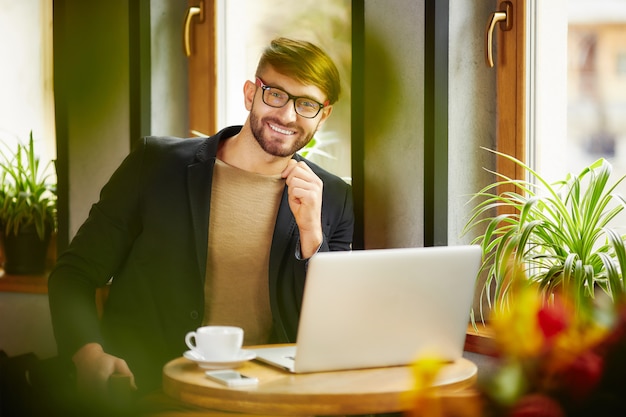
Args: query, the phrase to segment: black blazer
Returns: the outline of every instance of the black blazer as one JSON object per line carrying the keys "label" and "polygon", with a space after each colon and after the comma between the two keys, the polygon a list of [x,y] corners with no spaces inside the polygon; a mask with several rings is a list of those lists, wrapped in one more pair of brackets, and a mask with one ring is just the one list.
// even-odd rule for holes
{"label": "black blazer", "polygon": [[[60,355],[68,357],[86,343],[99,341],[107,352],[125,359],[134,373],[140,389],[160,387],[162,366],[185,351],[184,335],[202,324],[204,309],[204,294],[212,173],[219,141],[228,139],[240,130],[240,125],[223,130],[211,138],[182,139],[167,137],[145,137],[122,163],[102,190],[99,201],[95,204],[67,250],[60,256],[49,278],[49,295],[53,326]],[[286,186],[277,216],[271,248],[268,282],[274,325],[274,342],[295,342],[305,279],[306,263],[295,256],[299,236],[297,226],[288,205]],[[322,213],[324,240],[320,251],[350,250],[353,231],[353,206],[351,188],[341,179],[306,161],[324,183]],[[94,290],[110,281],[110,291],[101,321],[97,316]]]}

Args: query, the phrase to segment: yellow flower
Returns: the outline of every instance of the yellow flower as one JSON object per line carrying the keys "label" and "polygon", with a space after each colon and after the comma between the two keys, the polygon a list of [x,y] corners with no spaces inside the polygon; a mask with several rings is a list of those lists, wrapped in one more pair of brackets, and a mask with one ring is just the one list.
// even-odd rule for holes
{"label": "yellow flower", "polygon": [[538,354],[542,349],[544,339],[537,322],[537,314],[541,306],[541,300],[540,296],[535,289],[529,286],[520,286],[519,291],[511,295],[510,304],[509,308],[503,307],[495,312],[491,324],[494,330],[496,341],[501,351],[514,358],[519,358],[532,357]]}
{"label": "yellow flower", "polygon": [[412,405],[410,414],[407,416],[434,417],[438,417],[442,416],[442,412],[441,405],[434,389],[433,385],[439,372],[446,362],[434,356],[430,357],[424,357],[417,360],[412,364],[413,384],[413,390],[410,394],[409,400]]}
{"label": "yellow flower", "polygon": [[412,370],[414,381],[414,388],[417,392],[423,390],[432,386],[439,372],[446,362],[436,357],[425,357],[415,361],[412,365]]}

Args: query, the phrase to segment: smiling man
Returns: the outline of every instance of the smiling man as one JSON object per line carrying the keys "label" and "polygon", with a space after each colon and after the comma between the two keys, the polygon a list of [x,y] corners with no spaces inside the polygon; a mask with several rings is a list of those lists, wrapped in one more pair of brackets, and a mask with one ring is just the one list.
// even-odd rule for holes
{"label": "smiling man", "polygon": [[[112,176],[66,252],[61,255],[49,279],[50,306],[59,352],[74,365],[79,386],[95,394],[104,389],[107,380],[113,373],[129,375],[141,393],[160,387],[162,366],[185,351],[184,335],[202,325],[235,325],[245,329],[245,345],[295,341],[308,259],[319,251],[350,250],[353,230],[353,207],[350,187],[342,180],[296,154],[328,118],[340,93],[339,73],[330,58],[312,43],[280,38],[272,41],[261,56],[254,81],[246,81],[243,88],[245,105],[249,115],[243,126],[231,126],[208,138],[181,139],[168,137],[148,137],[139,143]],[[94,291],[110,282],[110,292],[100,320],[96,309]]]}

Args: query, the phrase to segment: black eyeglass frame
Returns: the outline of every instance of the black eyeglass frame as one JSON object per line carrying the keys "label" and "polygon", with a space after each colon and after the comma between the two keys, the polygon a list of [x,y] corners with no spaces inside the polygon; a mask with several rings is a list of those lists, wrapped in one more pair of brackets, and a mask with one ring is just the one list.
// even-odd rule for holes
{"label": "black eyeglass frame", "polygon": [[[261,95],[263,103],[271,107],[276,108],[281,108],[285,106],[290,100],[293,100],[294,109],[297,114],[302,117],[310,119],[317,117],[323,108],[328,107],[329,103],[328,99],[325,103],[321,103],[309,97],[301,96],[295,96],[279,88],[266,85],[263,80],[256,76],[256,85],[262,89],[262,93]],[[287,95],[288,98],[284,105],[279,106],[275,106],[266,102],[265,97],[265,91],[270,89],[274,89],[282,92]],[[300,113],[297,108],[296,103],[297,99],[305,99],[317,103],[319,106],[318,110],[316,114],[312,116],[307,116]]]}

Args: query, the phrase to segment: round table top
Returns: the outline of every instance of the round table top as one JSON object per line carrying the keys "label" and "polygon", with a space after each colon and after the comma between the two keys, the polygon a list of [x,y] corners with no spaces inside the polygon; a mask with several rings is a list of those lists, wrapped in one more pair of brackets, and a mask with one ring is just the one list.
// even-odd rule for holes
{"label": "round table top", "polygon": [[[405,411],[411,407],[411,393],[414,385],[411,366],[401,366],[355,370],[299,374],[293,374],[255,360],[243,363],[237,370],[245,375],[258,378],[258,385],[247,387],[228,387],[212,381],[205,376],[205,370],[198,367],[196,363],[181,357],[166,364],[163,371],[163,388],[166,394],[185,403],[208,408],[235,412],[293,416],[316,415],[369,414]],[[476,364],[464,358],[443,367],[433,385],[450,390],[461,390],[474,385],[477,375]]]}

